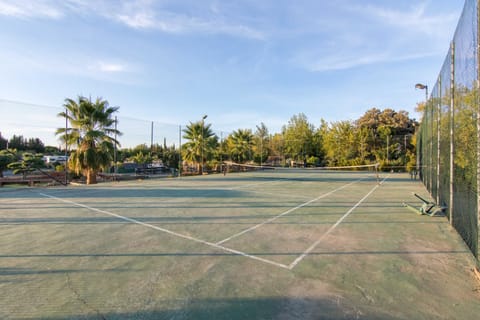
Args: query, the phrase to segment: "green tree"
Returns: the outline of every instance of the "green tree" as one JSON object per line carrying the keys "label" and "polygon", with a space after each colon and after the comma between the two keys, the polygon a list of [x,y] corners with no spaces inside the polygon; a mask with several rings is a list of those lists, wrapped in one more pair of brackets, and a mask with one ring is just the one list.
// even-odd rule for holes
{"label": "green tree", "polygon": [[472,189],[476,182],[476,178],[477,172],[476,168],[477,160],[477,150],[474,146],[478,143],[477,138],[477,118],[478,90],[471,90],[464,86],[458,86],[455,90],[455,100],[454,135],[455,153],[454,157],[455,173],[455,178],[464,181],[463,185],[469,185]]}
{"label": "green tree", "polygon": [[26,150],[26,140],[22,135],[18,136],[17,135],[13,135],[8,144],[9,146],[9,148],[19,150],[17,151],[22,151]]}
{"label": "green tree", "polygon": [[121,144],[113,137],[122,133],[114,128],[115,120],[112,115],[118,111],[119,107],[110,107],[108,101],[98,98],[94,101],[83,96],[79,96],[77,101],[67,98],[64,105],[66,111],[59,113],[59,117],[66,117],[70,125],[68,129],[64,128],[57,129],[56,133],[69,146],[73,148],[68,162],[69,168],[77,174],[83,174],[87,179],[86,184],[95,184],[97,173],[101,170],[107,169],[112,163],[115,146]]}
{"label": "green tree", "polygon": [[392,134],[392,130],[390,126],[386,126],[382,125],[383,126],[378,127],[377,134],[382,144],[378,148],[373,151],[376,157],[376,161],[384,163],[388,165],[388,163],[391,159],[391,152],[393,148]]}
{"label": "green tree", "polygon": [[15,161],[16,159],[16,150],[8,150],[4,149],[6,150],[0,150],[0,177],[3,177],[3,171],[7,169],[9,164]]}
{"label": "green tree", "polygon": [[280,133],[274,133],[276,134],[270,136],[269,139],[269,150],[273,165],[276,165],[281,164],[283,167],[285,164],[285,158],[284,153],[285,145],[284,136]]}
{"label": "green tree", "polygon": [[270,153],[269,148],[269,132],[267,126],[262,122],[261,124],[256,126],[256,130],[254,136],[254,158],[255,162],[259,163],[259,164],[264,162],[267,160]]}
{"label": "green tree", "polygon": [[325,144],[325,140],[327,136],[329,130],[329,126],[328,122],[321,118],[320,125],[318,128],[315,132],[313,138],[313,143],[316,148],[316,156],[318,160],[318,163],[312,164],[314,163],[309,163],[312,165],[319,165],[323,166],[327,165],[326,158],[326,152],[327,152]]}
{"label": "green tree", "polygon": [[338,121],[330,124],[329,128],[324,128],[326,131],[324,135],[324,147],[327,164],[330,166],[343,166],[352,165],[354,161],[353,161],[358,155],[356,144],[356,137],[357,133],[355,125],[349,121]]}
{"label": "green tree", "polygon": [[203,170],[207,159],[210,158],[218,143],[218,139],[211,129],[211,124],[205,124],[203,120],[193,123],[191,122],[183,131],[184,133],[183,138],[188,140],[182,147],[182,158],[186,161],[193,163],[197,166],[197,172],[203,175]]}
{"label": "green tree", "polygon": [[178,168],[179,161],[180,159],[178,150],[175,149],[175,146],[170,147],[164,148],[162,157],[164,165],[165,165],[171,168]]}
{"label": "green tree", "polygon": [[45,146],[43,142],[38,138],[29,138],[26,143],[26,149],[37,153],[44,153],[45,151]]}
{"label": "green tree", "polygon": [[311,155],[315,153],[314,150],[313,139],[315,130],[313,125],[309,123],[307,117],[302,113],[292,116],[288,123],[288,125],[284,127],[282,131],[285,142],[285,153],[295,160],[303,162]]}
{"label": "green tree", "polygon": [[144,165],[152,162],[152,157],[147,153],[138,152],[137,154],[132,157],[133,162],[139,164]]}
{"label": "green tree", "polygon": [[4,138],[1,135],[1,131],[0,133],[0,150],[7,149],[7,146],[8,140]]}
{"label": "green tree", "polygon": [[61,154],[61,153],[58,147],[52,146],[46,146],[44,152],[47,155],[57,155]]}
{"label": "green tree", "polygon": [[14,174],[22,174],[24,178],[28,173],[33,171],[44,166],[43,155],[41,154],[23,153],[22,157],[19,161],[13,162],[7,165],[8,168],[12,170]]}
{"label": "green tree", "polygon": [[245,162],[252,159],[252,155],[254,144],[254,137],[250,129],[238,129],[231,134],[227,139],[227,143],[228,147],[232,160],[241,163]]}
{"label": "green tree", "polygon": [[362,136],[363,154],[366,161],[386,162],[387,157],[392,164],[404,165],[408,155],[415,155],[414,144],[408,144],[409,149],[404,148],[406,136],[415,134],[415,128],[419,124],[413,119],[409,118],[408,112],[402,110],[398,111],[388,108],[382,110],[375,108],[371,108],[355,122],[356,126],[360,129],[359,134]]}

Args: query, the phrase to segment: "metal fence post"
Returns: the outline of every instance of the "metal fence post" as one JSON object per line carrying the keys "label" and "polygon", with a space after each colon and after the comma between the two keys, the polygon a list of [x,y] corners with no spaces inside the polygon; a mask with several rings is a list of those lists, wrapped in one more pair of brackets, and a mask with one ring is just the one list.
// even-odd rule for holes
{"label": "metal fence post", "polygon": [[[436,182],[436,201],[437,205],[440,205],[440,154],[441,156],[440,150],[440,146],[441,140],[440,136],[441,114],[441,98],[437,97],[436,102],[437,100],[437,160],[436,177],[437,175]],[[438,89],[439,87],[441,91],[441,77],[440,76],[438,82],[440,85],[437,89],[437,94],[438,96]]]}
{"label": "metal fence post", "polygon": [[455,152],[454,145],[454,123],[454,112],[455,114],[454,106],[455,98],[454,100],[455,90],[455,82],[454,78],[455,74],[455,44],[452,40],[450,49],[451,51],[451,64],[450,87],[450,163],[449,192],[449,217],[450,225],[453,225],[453,221],[454,193],[454,156]]}
{"label": "metal fence post", "polygon": [[179,179],[181,176],[183,164],[182,166],[182,157],[181,153],[182,149],[182,143],[181,138],[182,134],[182,127],[180,124],[179,129],[179,153],[178,170],[178,175]]}
{"label": "metal fence post", "polygon": [[479,190],[480,184],[480,96],[479,92],[480,88],[480,66],[479,68],[480,60],[480,4],[478,0],[476,1],[477,11],[477,30],[475,30],[477,34],[477,72],[475,84],[475,89],[477,93],[476,99],[477,119],[477,252],[473,254],[477,257],[477,265],[480,266],[480,247],[480,194]]}

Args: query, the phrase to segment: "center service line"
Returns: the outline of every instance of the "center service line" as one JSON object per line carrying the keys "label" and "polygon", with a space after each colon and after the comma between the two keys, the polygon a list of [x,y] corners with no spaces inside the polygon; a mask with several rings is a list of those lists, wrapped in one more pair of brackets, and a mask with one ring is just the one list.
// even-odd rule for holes
{"label": "center service line", "polygon": [[357,180],[350,183],[342,186],[338,188],[327,193],[321,195],[309,201],[299,205],[284,212],[265,221],[259,224],[255,225],[240,232],[220,241],[216,243],[217,245],[222,244],[232,239],[242,235],[246,233],[256,229],[277,219],[294,211],[310,204],[334,193],[346,187],[365,179],[366,178],[362,178],[362,179]]}
{"label": "center service line", "polygon": [[332,226],[314,243],[301,255],[292,262],[288,267],[291,270],[302,260],[325,238],[327,236],[344,220],[364,201],[382,184],[386,181],[389,176],[388,176],[384,178],[380,184],[376,184],[363,198],[348,211]]}

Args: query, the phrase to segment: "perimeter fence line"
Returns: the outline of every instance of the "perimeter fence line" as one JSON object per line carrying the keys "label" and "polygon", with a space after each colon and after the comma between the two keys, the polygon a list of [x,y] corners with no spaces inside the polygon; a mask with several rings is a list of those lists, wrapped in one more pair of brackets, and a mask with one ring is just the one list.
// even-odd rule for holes
{"label": "perimeter fence line", "polygon": [[418,134],[417,150],[418,166],[422,180],[432,197],[440,205],[447,207],[447,216],[451,225],[457,230],[475,257],[479,266],[479,237],[480,215],[479,208],[480,198],[478,190],[480,183],[480,118],[479,83],[480,79],[479,68],[479,23],[480,13],[479,0],[466,0],[465,4],[452,41],[437,80],[429,97],[427,85],[418,84],[417,88],[426,89],[427,100],[421,125]]}

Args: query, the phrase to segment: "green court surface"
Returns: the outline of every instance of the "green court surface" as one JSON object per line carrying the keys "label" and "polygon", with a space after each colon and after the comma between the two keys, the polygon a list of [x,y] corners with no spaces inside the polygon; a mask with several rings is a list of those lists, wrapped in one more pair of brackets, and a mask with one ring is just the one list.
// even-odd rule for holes
{"label": "green court surface", "polygon": [[420,181],[412,181],[407,174],[383,173],[377,178],[373,172],[336,172],[300,170],[270,170],[219,175],[102,183],[97,185],[41,188],[0,188],[0,319],[355,319],[480,319],[480,286],[472,272],[476,261],[445,218],[417,215],[403,205],[404,201],[420,208],[421,202],[411,192],[429,198]]}

